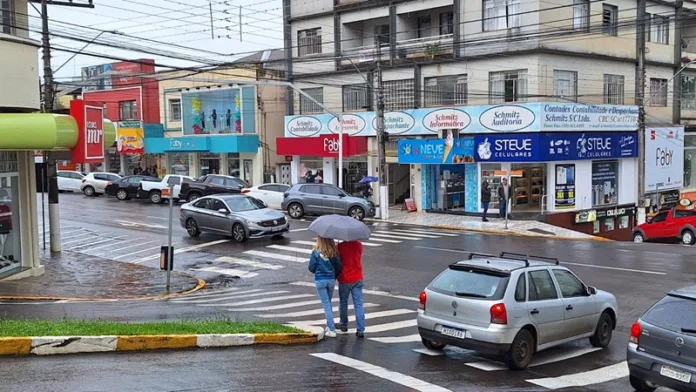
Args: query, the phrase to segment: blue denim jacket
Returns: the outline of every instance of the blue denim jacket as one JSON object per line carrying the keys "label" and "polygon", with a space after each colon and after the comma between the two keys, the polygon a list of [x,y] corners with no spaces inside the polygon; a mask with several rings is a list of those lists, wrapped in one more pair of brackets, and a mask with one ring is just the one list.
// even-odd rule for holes
{"label": "blue denim jacket", "polygon": [[315,276],[315,281],[326,280],[334,280],[340,273],[342,266],[339,256],[329,259],[327,258],[317,250],[314,250],[310,257],[308,268]]}

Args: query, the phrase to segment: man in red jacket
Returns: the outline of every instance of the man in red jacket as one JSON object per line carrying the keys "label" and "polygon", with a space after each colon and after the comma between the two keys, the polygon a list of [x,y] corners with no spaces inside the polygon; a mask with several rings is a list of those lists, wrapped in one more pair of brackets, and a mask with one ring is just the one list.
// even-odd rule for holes
{"label": "man in red jacket", "polygon": [[356,336],[360,338],[364,338],[365,324],[365,316],[363,302],[363,282],[362,259],[363,245],[358,241],[347,241],[339,244],[338,248],[342,264],[342,268],[338,277],[340,302],[339,309],[340,318],[339,329],[346,333],[348,329],[348,303],[349,295],[353,300],[354,308],[356,319]]}

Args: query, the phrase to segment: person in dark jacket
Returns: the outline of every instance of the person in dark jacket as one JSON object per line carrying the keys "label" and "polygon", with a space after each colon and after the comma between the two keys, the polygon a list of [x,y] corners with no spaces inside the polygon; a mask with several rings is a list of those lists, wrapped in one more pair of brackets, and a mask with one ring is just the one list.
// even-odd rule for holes
{"label": "person in dark jacket", "polygon": [[485,179],[482,184],[481,191],[481,200],[483,207],[483,213],[482,222],[488,222],[487,217],[487,213],[491,199],[491,190],[488,183]]}
{"label": "person in dark jacket", "polygon": [[499,211],[500,211],[499,216],[501,219],[505,219],[507,211],[508,200],[509,201],[511,197],[511,188],[508,182],[507,178],[502,178],[502,184],[498,188],[498,195],[500,208]]}

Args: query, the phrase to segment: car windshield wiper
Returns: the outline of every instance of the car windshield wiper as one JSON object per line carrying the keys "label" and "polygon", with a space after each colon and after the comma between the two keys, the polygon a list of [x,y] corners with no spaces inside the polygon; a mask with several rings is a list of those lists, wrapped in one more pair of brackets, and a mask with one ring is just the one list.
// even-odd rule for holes
{"label": "car windshield wiper", "polygon": [[458,296],[464,297],[483,298],[487,298],[487,296],[479,294],[466,292],[456,292],[454,293]]}
{"label": "car windshield wiper", "polygon": [[684,333],[692,334],[696,334],[696,329],[686,328],[681,328],[681,332]]}

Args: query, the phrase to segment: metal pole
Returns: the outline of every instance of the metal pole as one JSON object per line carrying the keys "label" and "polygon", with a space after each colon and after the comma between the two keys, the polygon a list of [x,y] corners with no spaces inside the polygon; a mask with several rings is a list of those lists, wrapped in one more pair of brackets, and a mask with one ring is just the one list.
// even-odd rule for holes
{"label": "metal pole", "polygon": [[45,194],[47,183],[46,172],[44,167],[47,163],[46,157],[46,153],[44,151],[42,154],[43,161],[41,165],[41,190],[42,212],[42,232],[43,250],[46,251],[46,224],[45,203]]}
{"label": "metal pole", "polygon": [[213,16],[212,1],[209,0],[210,19],[211,35],[211,39],[215,40],[214,39],[214,27]]}
{"label": "metal pole", "polygon": [[645,222],[646,212],[644,204],[645,194],[645,102],[644,98],[645,90],[645,77],[646,73],[645,66],[645,49],[646,51],[645,38],[646,8],[646,0],[638,0],[637,18],[639,22],[637,26],[637,43],[638,59],[636,85],[636,103],[639,107],[638,120],[639,125],[638,130],[638,193],[636,202],[637,210],[637,215],[636,217],[638,224]]}
{"label": "metal pole", "polygon": [[378,161],[379,178],[380,190],[379,195],[380,217],[383,221],[389,219],[388,212],[388,181],[386,159],[386,138],[384,118],[384,109],[385,109],[383,88],[382,71],[379,62],[377,62],[377,87],[376,91],[377,97],[377,125]]}
{"label": "metal pole", "polygon": [[343,187],[343,136],[344,132],[343,119],[343,115],[341,115],[337,118],[339,123],[339,147],[338,145],[339,150],[338,152],[339,156],[338,161],[338,187],[342,189]]}
{"label": "metal pole", "polygon": [[[167,252],[168,252],[167,263],[166,291],[170,292],[171,269],[173,269],[173,262],[172,264],[173,256],[172,242],[173,224],[173,199],[174,185],[170,185],[169,190],[169,208],[168,231],[168,243]],[[169,267],[171,262],[171,268]]]}
{"label": "metal pole", "polygon": [[[511,196],[510,192],[506,192],[506,189],[503,189],[503,195],[507,195],[505,202],[505,230],[509,229],[508,228],[508,216],[510,208],[511,207],[509,201],[510,203]],[[507,183],[506,187],[510,188],[511,186],[511,179],[510,172],[508,172],[507,177]]]}
{"label": "metal pole", "polygon": [[239,28],[240,42],[243,42],[242,33],[242,7],[240,4],[239,9]]}

